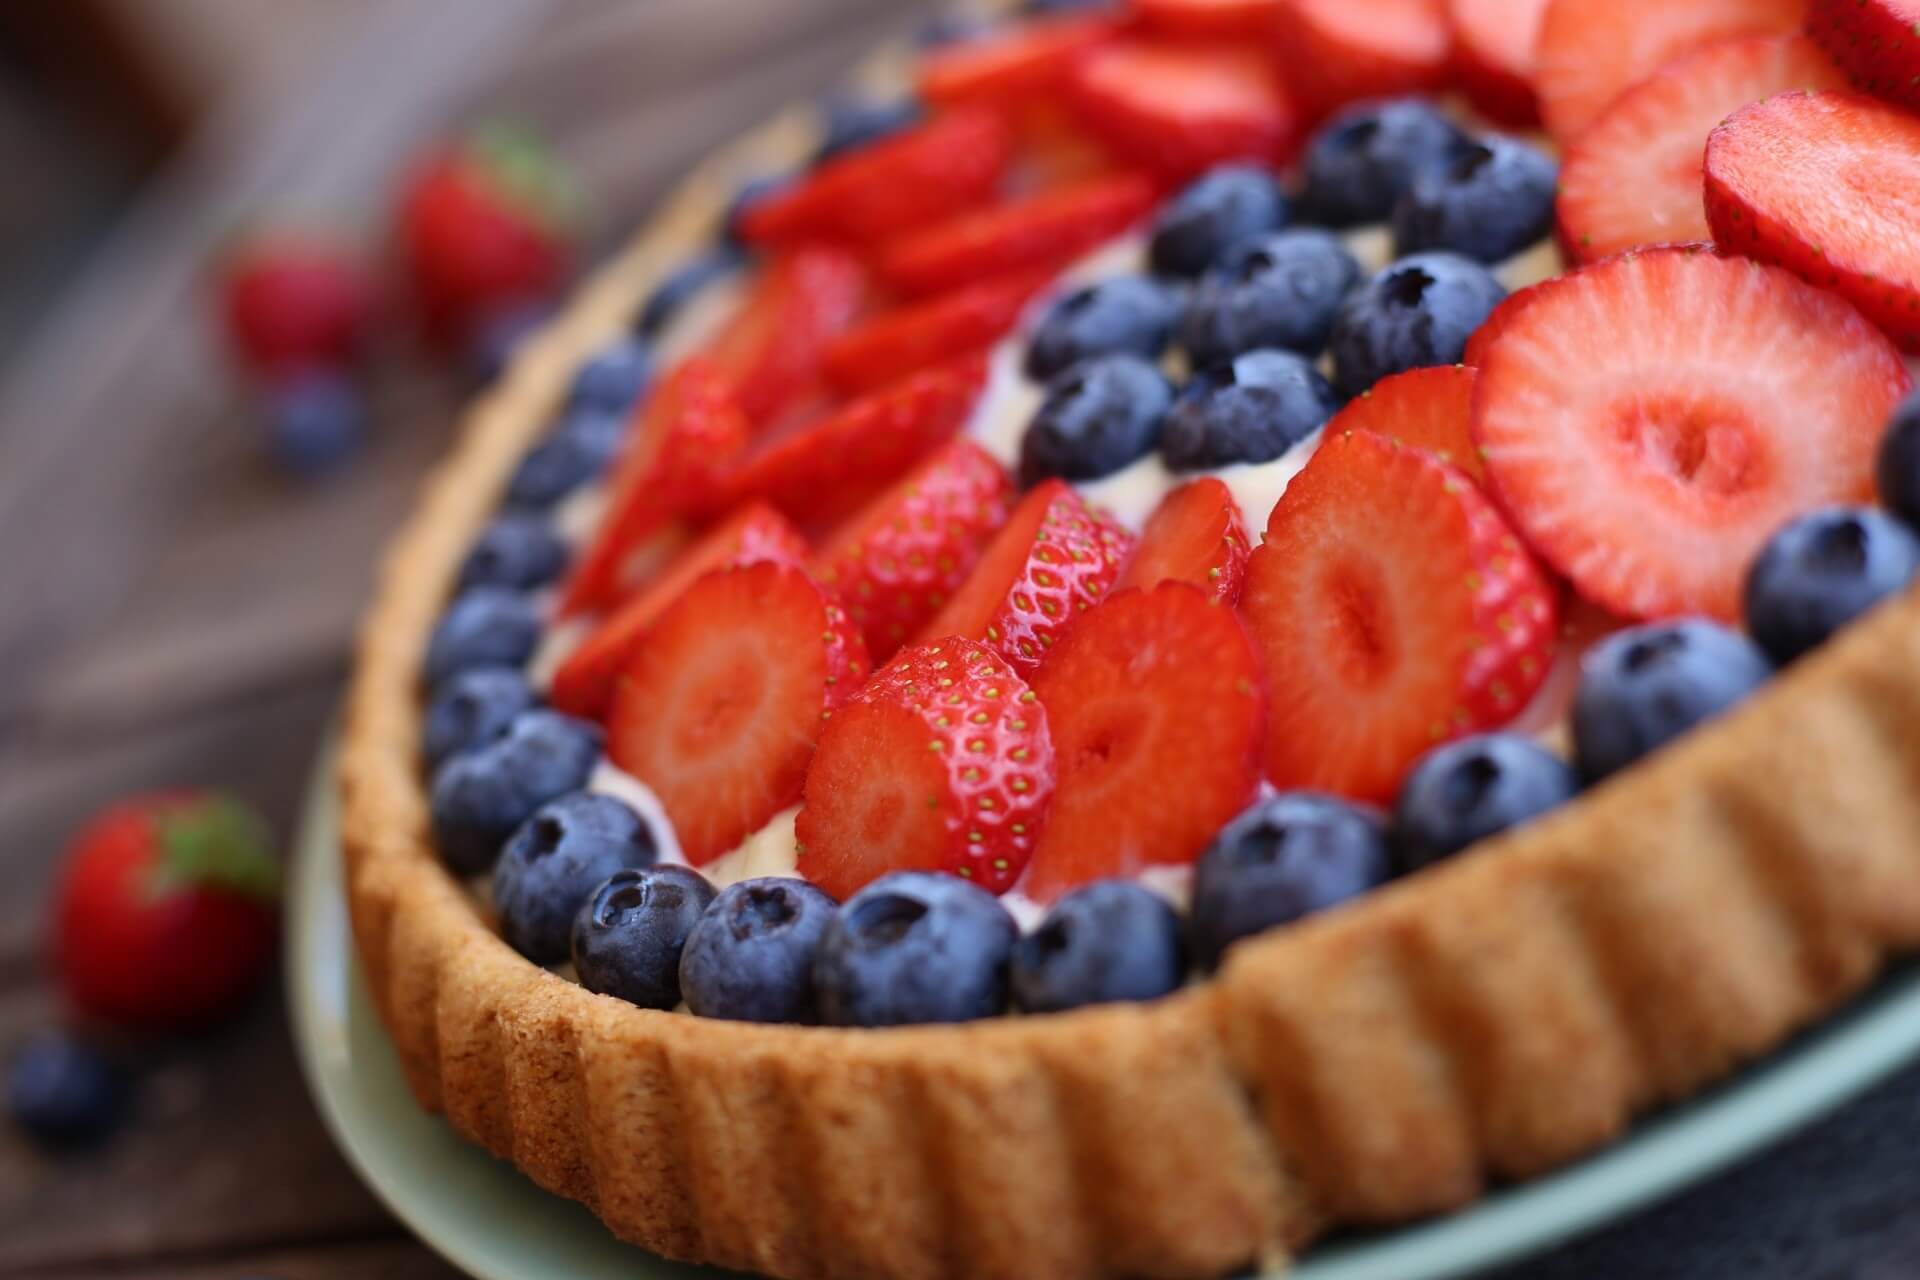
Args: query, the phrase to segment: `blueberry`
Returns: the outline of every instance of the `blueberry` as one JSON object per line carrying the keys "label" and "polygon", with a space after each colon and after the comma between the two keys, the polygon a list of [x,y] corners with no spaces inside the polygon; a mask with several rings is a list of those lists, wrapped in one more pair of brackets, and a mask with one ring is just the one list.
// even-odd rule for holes
{"label": "blueberry", "polygon": [[1252,166],[1232,165],[1220,167],[1200,177],[1163,205],[1154,220],[1149,247],[1149,263],[1158,274],[1194,278],[1220,262],[1230,249],[1246,240],[1277,229],[1288,220],[1287,202],[1277,180],[1268,171]]}
{"label": "blueberry", "polygon": [[1682,619],[1636,627],[1610,635],[1586,654],[1571,717],[1577,768],[1590,783],[1618,771],[1702,722],[1734,706],[1766,681],[1771,671],[1763,651],[1740,633],[1705,619]]}
{"label": "blueberry", "polygon": [[1429,103],[1414,98],[1358,104],[1336,115],[1310,140],[1303,165],[1305,182],[1302,201],[1311,220],[1337,227],[1383,221],[1419,175],[1444,166],[1469,141],[1456,125]]}
{"label": "blueberry", "polygon": [[453,870],[462,875],[480,875],[492,866],[507,838],[546,802],[584,787],[601,753],[598,727],[546,709],[531,709],[516,715],[502,734],[472,751],[451,757],[434,775],[431,793],[432,826],[438,851]]}
{"label": "blueberry", "polygon": [[1319,429],[1339,409],[1339,399],[1311,361],[1291,351],[1250,351],[1221,367],[1194,375],[1169,412],[1162,434],[1162,454],[1173,470],[1212,468],[1237,463],[1260,463],[1279,457]]}
{"label": "blueberry", "polygon": [[478,385],[490,384],[504,372],[523,343],[546,324],[553,314],[553,306],[543,301],[520,301],[495,310],[476,325],[467,346],[466,361],[470,377]]}
{"label": "blueberry", "polygon": [[1402,784],[1394,813],[1393,843],[1400,871],[1412,871],[1447,857],[1483,839],[1530,820],[1573,799],[1580,783],[1570,766],[1525,735],[1489,734],[1461,739],[1432,750],[1418,762]]}
{"label": "blueberry", "polygon": [[634,330],[641,338],[650,339],[658,337],[681,308],[707,287],[740,268],[744,257],[737,247],[723,245],[690,259],[660,280],[646,300],[634,321]]}
{"label": "blueberry", "polygon": [[1166,344],[1179,314],[1179,300],[1172,291],[1142,276],[1118,276],[1073,291],[1051,304],[1031,335],[1025,365],[1026,374],[1040,380],[1049,379],[1080,360],[1099,355],[1126,353],[1156,359]]}
{"label": "blueberry", "polygon": [[281,465],[299,476],[314,476],[337,467],[359,448],[365,435],[366,411],[362,398],[353,385],[337,373],[309,369],[281,380],[270,389],[267,407],[274,453]]}
{"label": "blueberry", "polygon": [[1030,15],[1062,14],[1080,11],[1105,9],[1112,6],[1112,0],[1023,0],[1021,11]]}
{"label": "blueberry", "polygon": [[481,665],[517,665],[528,659],[537,644],[541,628],[540,612],[526,595],[501,587],[477,587],[457,595],[432,631],[423,668],[427,683],[434,686],[457,672]]}
{"label": "blueberry", "polygon": [[671,1010],[681,1002],[679,966],[687,938],[714,899],[715,889],[700,873],[679,865],[662,865],[644,869],[619,871],[593,891],[572,922],[571,953],[580,981],[589,991],[616,996],[644,1008]]}
{"label": "blueberry", "polygon": [[948,12],[928,18],[915,32],[913,42],[918,49],[928,50],[976,39],[994,30],[995,24],[984,16],[969,12]]}
{"label": "blueberry", "polygon": [[1325,346],[1341,303],[1360,278],[1360,267],[1338,236],[1319,228],[1304,228],[1264,235],[1241,243],[1197,287],[1188,308],[1180,339],[1196,367],[1210,367],[1257,348],[1279,347],[1315,355]]}
{"label": "blueberry", "polygon": [[836,96],[828,98],[823,107],[822,138],[813,158],[813,163],[819,164],[842,154],[858,149],[917,124],[923,117],[922,106],[908,97],[887,101],[855,96]]}
{"label": "blueberry", "polygon": [[1877,482],[1882,502],[1910,526],[1920,528],[1920,389],[1908,395],[1894,411],[1880,449],[1877,467]]}
{"label": "blueberry", "polygon": [[790,186],[795,181],[794,174],[785,172],[758,175],[745,181],[734,194],[723,212],[721,222],[721,243],[737,252],[743,247],[742,223],[747,214],[763,199]]}
{"label": "blueberry", "polygon": [[7,1106],[14,1123],[33,1140],[47,1147],[70,1147],[98,1141],[115,1130],[126,1116],[129,1090],[126,1076],[115,1064],[98,1051],[62,1032],[44,1033],[29,1041],[13,1060],[8,1082]]}
{"label": "blueberry", "polygon": [[1920,538],[1893,517],[1869,507],[1834,507],[1810,513],[1789,524],[1769,541],[1749,570],[1744,591],[1744,613],[1749,634],[1776,664],[1786,664],[1824,643],[1836,631],[1889,597],[1905,589],[1920,569]]}
{"label": "blueberry", "polygon": [[1010,983],[1016,1004],[1030,1013],[1056,1012],[1090,1004],[1155,999],[1178,988],[1185,972],[1180,920],[1168,902],[1140,885],[1125,880],[1101,880],[1076,889],[1055,903],[1037,930],[1016,942],[1011,958]]}
{"label": "blueberry", "polygon": [[527,452],[510,478],[506,494],[507,505],[524,510],[543,511],[607,471],[625,439],[625,417],[593,411],[570,413],[550,435]]}
{"label": "blueberry", "polygon": [[460,590],[484,586],[529,590],[543,586],[557,578],[566,566],[570,547],[546,519],[536,514],[510,511],[492,520],[482,531],[464,560],[457,583]]}
{"label": "blueberry", "polygon": [[422,749],[429,766],[436,766],[455,755],[474,749],[502,734],[519,713],[536,705],[538,699],[522,670],[509,666],[482,666],[463,669],[434,688],[425,717]]}
{"label": "blueberry", "polygon": [[821,1018],[831,1025],[879,1026],[972,1020],[997,1015],[1007,1006],[1009,957],[1017,934],[1015,923],[996,898],[977,886],[953,876],[922,872],[897,872],[879,878],[846,902],[832,919],[815,960],[814,977]]}
{"label": "blueberry", "polygon": [[1170,383],[1153,363],[1134,355],[1120,354],[1090,358],[1063,371],[1047,383],[1045,396],[1022,440],[1020,482],[1028,487],[1051,475],[1073,480],[1094,480],[1119,470],[1155,449],[1173,393]]}
{"label": "blueberry", "polygon": [[1505,295],[1505,290],[1485,266],[1449,253],[1427,253],[1404,258],[1383,269],[1345,301],[1336,316],[1330,343],[1335,370],[1333,384],[1344,397],[1358,396],[1382,378],[1413,368],[1459,363],[1467,339]]}
{"label": "blueberry", "polygon": [[530,961],[544,966],[568,959],[573,918],[595,888],[619,871],[651,866],[658,855],[653,830],[631,807],[611,796],[579,790],[549,801],[517,828],[504,845],[493,872],[493,899],[504,939]]}
{"label": "blueberry", "polygon": [[1233,942],[1348,900],[1385,882],[1392,872],[1384,825],[1373,813],[1331,796],[1296,790],[1261,800],[1234,818],[1219,833],[1196,865],[1190,920],[1191,941],[1197,960],[1211,970]]}
{"label": "blueberry", "polygon": [[815,956],[838,907],[832,897],[801,879],[769,877],[738,882],[720,893],[688,937],[679,970],[681,987],[691,1012],[706,1017],[767,1023],[806,1023],[818,1020],[812,975]]}
{"label": "blueberry", "polygon": [[623,336],[609,343],[594,354],[576,372],[569,395],[569,407],[575,410],[625,416],[652,378],[652,358],[647,346],[632,336]]}
{"label": "blueberry", "polygon": [[1558,169],[1553,159],[1535,147],[1507,136],[1490,135],[1460,150],[1442,166],[1419,174],[1395,207],[1392,222],[1396,255],[1432,250],[1450,251],[1487,263],[1501,262],[1544,238],[1552,229]]}

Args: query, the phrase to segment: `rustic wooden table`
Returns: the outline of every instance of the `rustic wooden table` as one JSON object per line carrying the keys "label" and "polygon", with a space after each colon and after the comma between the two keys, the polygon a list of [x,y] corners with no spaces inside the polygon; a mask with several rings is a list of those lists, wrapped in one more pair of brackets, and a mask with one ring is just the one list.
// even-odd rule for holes
{"label": "rustic wooden table", "polygon": [[[257,431],[205,330],[200,274],[210,249],[241,213],[265,205],[368,210],[422,135],[476,108],[514,108],[546,128],[600,199],[610,234],[628,226],[691,160],[783,102],[825,86],[876,38],[926,6],[877,0],[342,0],[333,29],[302,32],[302,56],[278,74],[241,87],[8,365],[0,387],[0,922],[0,1056],[56,1014],[42,976],[41,906],[63,837],[93,808],[133,789],[203,782],[232,787],[289,828],[314,747],[339,694],[351,633],[378,548],[405,510],[420,472],[447,444],[458,388],[389,360],[376,376],[378,439],[347,475],[310,489],[283,482],[261,460]],[[0,1132],[0,1276],[425,1277],[452,1273],[386,1214],[333,1151],[302,1088],[278,999],[269,995],[239,1024],[206,1041],[155,1050],[131,1130],[101,1152],[53,1161]],[[1777,1152],[1667,1206],[1508,1276],[1920,1276],[1920,1071],[1909,1072]]]}

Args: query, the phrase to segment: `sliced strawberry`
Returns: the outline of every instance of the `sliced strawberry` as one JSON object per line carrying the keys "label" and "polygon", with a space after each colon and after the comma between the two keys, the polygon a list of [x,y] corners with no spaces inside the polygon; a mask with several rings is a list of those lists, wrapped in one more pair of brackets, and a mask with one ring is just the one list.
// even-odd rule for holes
{"label": "sliced strawberry", "polygon": [[992,198],[1010,156],[1012,142],[1006,125],[991,111],[968,110],[943,113],[925,124],[834,158],[795,186],[758,200],[742,220],[742,235],[754,244],[819,239],[859,246],[952,216],[956,212]]}
{"label": "sliced strawberry", "polygon": [[1297,136],[1297,114],[1269,61],[1244,46],[1189,46],[1127,42],[1096,50],[1077,65],[1070,82],[1071,99],[1082,122],[1126,161],[1173,181],[1190,177],[1226,160],[1248,159],[1277,165],[1292,149]]}
{"label": "sliced strawberry", "polygon": [[1455,74],[1477,110],[1506,126],[1524,128],[1536,124],[1540,113],[1532,82],[1535,60],[1535,45],[1548,0],[1448,0],[1447,7]]}
{"label": "sliced strawberry", "polygon": [[1117,592],[1089,611],[1047,656],[1032,681],[1052,728],[1058,771],[1053,803],[1022,888],[1043,903],[1080,884],[1103,877],[1128,877],[1149,866],[1187,864],[1199,856],[1223,825],[1252,800],[1258,787],[1266,710],[1259,656],[1240,618],[1193,584],[1168,581],[1152,589]]}
{"label": "sliced strawberry", "polygon": [[1059,268],[1137,223],[1152,208],[1155,198],[1153,184],[1138,174],[1121,174],[1054,190],[961,216],[904,237],[883,247],[877,269],[889,284],[905,293],[920,295],[941,292],[1014,271]]}
{"label": "sliced strawberry", "polygon": [[1703,163],[1707,134],[1737,108],[1791,88],[1842,88],[1845,80],[1812,42],[1798,35],[1736,37],[1707,44],[1677,58],[1623,94],[1572,142],[1563,163],[1557,205],[1561,243],[1580,261],[1593,261],[1636,246],[1704,240],[1710,237],[1702,203]]}
{"label": "sliced strawberry", "polygon": [[1023,675],[1032,671],[1077,615],[1105,596],[1134,546],[1134,537],[1102,510],[1089,506],[1070,486],[1056,479],[1046,481],[1029,491],[988,546],[971,576],[921,632],[923,639],[953,635],[986,642]]}
{"label": "sliced strawberry", "polygon": [[883,663],[924,625],[965,582],[993,534],[1005,520],[1013,501],[1013,485],[1001,465],[970,440],[956,440],[943,448],[850,519],[825,542],[812,566],[817,579],[837,593],[864,635],[873,661]]}
{"label": "sliced strawberry", "polygon": [[1002,26],[979,37],[937,48],[921,55],[919,70],[920,94],[927,102],[946,107],[966,106],[1018,107],[1055,98],[1080,59],[1115,36],[1119,25],[1109,16],[1064,15]]}
{"label": "sliced strawberry", "polygon": [[660,799],[689,861],[699,866],[725,853],[797,799],[825,719],[863,682],[871,669],[858,630],[830,595],[793,566],[761,563],[708,574],[679,595],[635,649],[619,683],[609,724],[607,750],[613,763],[647,784]]}
{"label": "sliced strawberry", "polygon": [[828,344],[849,328],[862,306],[865,273],[858,261],[842,251],[810,245],[774,259],[757,277],[752,291],[705,351],[721,374],[732,383],[735,400],[754,426],[766,425],[819,387],[822,359]]}
{"label": "sliced strawberry", "polygon": [[1287,0],[1135,0],[1133,7],[1144,25],[1157,34],[1175,38],[1207,41],[1242,40],[1266,43],[1284,19]]}
{"label": "sliced strawberry", "polygon": [[904,650],[832,716],[805,782],[804,802],[796,821],[799,873],[841,900],[886,872],[911,869],[944,871],[970,879],[995,893],[1005,892],[1024,870],[1043,826],[1054,785],[1054,755],[1046,713],[1027,686],[994,652],[976,642],[950,637]]}
{"label": "sliced strawberry", "polygon": [[826,350],[823,363],[827,378],[838,389],[851,393],[872,390],[926,367],[986,348],[1015,327],[1030,300],[1053,281],[1053,271],[1014,272],[888,311],[837,338]]}
{"label": "sliced strawberry", "polygon": [[986,359],[976,355],[916,373],[853,401],[787,435],[746,460],[723,488],[722,507],[750,498],[764,500],[807,527],[830,524],[846,517],[952,436],[964,425],[986,381]]}
{"label": "sliced strawberry", "polygon": [[1389,376],[1348,403],[1327,425],[1328,435],[1364,430],[1427,451],[1465,472],[1477,485],[1484,482],[1484,471],[1471,435],[1471,409],[1476,370],[1466,365],[1424,367]]}
{"label": "sliced strawberry", "polygon": [[1253,552],[1241,606],[1263,655],[1272,701],[1266,752],[1267,777],[1278,787],[1320,789],[1372,802],[1391,798],[1410,764],[1437,742],[1505,723],[1525,707],[1549,669],[1557,625],[1555,590],[1494,506],[1465,475],[1431,455],[1364,431],[1329,437],[1273,510],[1264,544]]}
{"label": "sliced strawberry", "polygon": [[1799,31],[1808,0],[1557,0],[1550,0],[1536,46],[1535,83],[1546,128],[1562,143],[1569,143],[1622,93],[1686,51],[1715,40],[1745,34],[1788,34]]}
{"label": "sliced strawberry", "polygon": [[563,617],[610,606],[632,586],[630,559],[674,519],[705,507],[719,490],[723,473],[744,452],[751,427],[733,396],[731,385],[710,359],[695,355],[685,360],[663,379],[640,408],[610,485],[608,509],[590,546],[576,564],[562,592],[559,610]]}
{"label": "sliced strawberry", "polygon": [[1787,268],[1815,284],[1842,294],[1909,351],[1920,352],[1920,118],[1858,94],[1793,92],[1745,107],[1713,131],[1707,147],[1705,197],[1708,222],[1718,243]]}
{"label": "sliced strawberry", "polygon": [[1522,309],[1486,352],[1475,394],[1473,432],[1494,491],[1536,550],[1591,600],[1627,617],[1648,618],[1698,612],[1734,620],[1747,567],[1765,540],[1792,517],[1825,503],[1862,500],[1871,493],[1875,446],[1909,379],[1897,353],[1850,305],[1776,268],[1690,249],[1654,249],[1613,258],[1575,274]]}
{"label": "sliced strawberry", "polygon": [[1543,294],[1559,286],[1568,277],[1562,276],[1547,279],[1514,291],[1501,301],[1475,331],[1469,336],[1461,363],[1477,369],[1483,366],[1487,349],[1522,310]]}
{"label": "sliced strawberry", "polygon": [[1026,107],[1019,117],[1017,154],[1002,185],[1002,196],[1009,200],[1022,199],[1043,192],[1114,175],[1120,168],[1112,152],[1081,125],[1078,115],[1072,111],[1064,95]]}
{"label": "sliced strawberry", "polygon": [[556,671],[549,694],[551,705],[569,714],[594,720],[603,717],[612,703],[615,684],[639,641],[672,603],[699,579],[717,570],[765,561],[803,566],[811,553],[805,538],[778,512],[762,503],[751,503],[707,533],[676,557],[661,573],[606,617]]}
{"label": "sliced strawberry", "polygon": [[1449,38],[1444,0],[1291,0],[1292,20],[1278,27],[1279,55],[1290,85],[1314,114],[1324,114],[1355,100],[1431,92],[1444,84],[1448,68]]}
{"label": "sliced strawberry", "polygon": [[1203,477],[1176,488],[1165,497],[1147,521],[1135,552],[1127,561],[1114,589],[1150,588],[1164,581],[1182,581],[1201,587],[1213,601],[1231,606],[1239,598],[1250,545],[1240,508],[1225,483],[1215,477]]}
{"label": "sliced strawberry", "polygon": [[1862,90],[1914,110],[1920,110],[1920,0],[1810,0],[1805,29]]}

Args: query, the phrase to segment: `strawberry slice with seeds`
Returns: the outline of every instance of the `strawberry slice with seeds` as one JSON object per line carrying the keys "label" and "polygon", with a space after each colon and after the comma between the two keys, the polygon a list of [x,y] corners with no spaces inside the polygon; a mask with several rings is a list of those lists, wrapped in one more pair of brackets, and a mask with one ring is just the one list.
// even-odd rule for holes
{"label": "strawberry slice with seeds", "polygon": [[1230,159],[1277,163],[1291,151],[1297,135],[1297,114],[1269,61],[1244,47],[1184,46],[1127,42],[1097,50],[1078,63],[1070,82],[1070,96],[1080,120],[1121,158],[1171,181],[1189,177]]}
{"label": "strawberry slice with seeds", "polygon": [[1560,275],[1514,291],[1496,305],[1485,321],[1469,336],[1462,359],[1463,364],[1478,369],[1484,364],[1486,352],[1490,346],[1522,310],[1543,294],[1557,287],[1568,277]]}
{"label": "strawberry slice with seeds", "polygon": [[1135,0],[1133,7],[1143,25],[1157,34],[1184,40],[1266,42],[1282,21],[1286,10],[1285,0]]}
{"label": "strawberry slice with seeds", "polygon": [[600,720],[611,706],[616,681],[642,638],[658,619],[694,582],[717,570],[763,562],[803,566],[811,552],[806,539],[779,512],[764,504],[752,502],[683,551],[659,575],[608,615],[555,672],[548,699],[556,709],[581,718]]}
{"label": "strawberry slice with seeds", "polygon": [[1053,281],[1054,272],[1014,272],[885,312],[837,338],[825,350],[823,364],[827,378],[837,389],[851,393],[868,391],[935,364],[988,347],[1015,327],[1031,299]]}
{"label": "strawberry slice with seeds", "polygon": [[965,424],[986,381],[986,360],[976,355],[916,373],[851,402],[795,430],[748,458],[724,485],[721,509],[753,498],[767,502],[807,528],[819,528],[844,519],[954,435]]}
{"label": "strawberry slice with seeds", "polygon": [[1764,542],[1791,518],[1817,506],[1870,496],[1875,449],[1893,407],[1910,383],[1893,346],[1849,304],[1777,268],[1697,250],[1654,249],[1616,257],[1580,271],[1526,306],[1487,349],[1476,386],[1472,429],[1494,492],[1534,548],[1588,599],[1626,617],[1655,618],[1696,612],[1736,620],[1745,570]]}
{"label": "strawberry slice with seeds", "polygon": [[834,714],[805,781],[803,806],[795,822],[799,873],[842,900],[879,876],[897,870],[941,870],[972,880],[995,894],[1010,888],[1026,866],[1043,825],[1054,784],[1054,755],[1046,713],[1026,684],[986,645],[951,637],[905,649]]}
{"label": "strawberry slice with seeds", "polygon": [[1055,98],[1081,58],[1113,38],[1119,25],[1108,16],[1065,15],[1003,26],[984,35],[932,50],[921,56],[918,79],[921,98],[941,107],[976,106],[1002,108],[1021,107]]}
{"label": "strawberry slice with seeds", "polygon": [[1001,465],[972,441],[956,439],[851,518],[824,543],[812,566],[816,578],[836,592],[864,635],[873,661],[883,663],[926,623],[965,582],[993,534],[1005,520],[1013,501],[1013,485]]}
{"label": "strawberry slice with seeds", "polygon": [[760,563],[709,574],[695,582],[667,609],[634,651],[618,685],[608,728],[607,751],[613,763],[646,783],[660,799],[689,861],[700,866],[730,850],[798,798],[822,726],[871,672],[858,630],[830,594],[792,566]]}
{"label": "strawberry slice with seeds", "polygon": [[1356,100],[1429,92],[1442,87],[1448,71],[1449,39],[1444,0],[1292,0],[1291,20],[1277,29],[1279,57],[1290,84],[1316,114],[1324,114]]}
{"label": "strawberry slice with seeds", "polygon": [[983,641],[1023,676],[1032,671],[1075,618],[1107,594],[1135,543],[1133,536],[1102,510],[1090,506],[1066,483],[1053,478],[1030,490],[986,549],[973,573],[921,633],[924,639],[951,635]]}
{"label": "strawberry slice with seeds", "polygon": [[1240,618],[1193,584],[1169,581],[1152,589],[1118,592],[1089,611],[1047,656],[1032,681],[1053,733],[1058,778],[1050,811],[1022,888],[1042,903],[1094,878],[1131,876],[1149,866],[1187,864],[1199,856],[1223,825],[1252,800],[1258,787],[1266,710],[1259,656]]}
{"label": "strawberry slice with seeds", "polygon": [[663,379],[642,406],[609,486],[610,502],[600,528],[563,588],[559,610],[562,617],[608,606],[626,593],[632,582],[631,560],[670,522],[705,506],[721,486],[723,471],[746,450],[750,424],[733,395],[732,384],[711,360],[697,355],[686,359]]}
{"label": "strawberry slice with seeds", "polygon": [[1593,261],[1637,246],[1704,240],[1710,236],[1703,207],[1703,157],[1709,132],[1740,107],[1792,88],[1844,88],[1844,78],[1813,43],[1800,35],[1737,37],[1705,45],[1669,63],[1620,97],[1570,144],[1563,163],[1557,209],[1561,243],[1580,261]]}
{"label": "strawberry slice with seeds", "polygon": [[1347,404],[1326,426],[1328,435],[1364,430],[1427,451],[1466,473],[1477,484],[1484,484],[1484,471],[1471,435],[1472,397],[1477,375],[1475,369],[1465,365],[1423,367],[1385,378]]}
{"label": "strawberry slice with seeds", "polygon": [[1536,44],[1535,84],[1547,130],[1563,144],[1570,143],[1621,94],[1675,58],[1705,43],[1738,35],[1793,33],[1799,31],[1808,0],[1606,0],[1550,0]]}
{"label": "strawberry slice with seeds", "polygon": [[1474,107],[1497,122],[1517,129],[1537,124],[1540,112],[1532,84],[1536,41],[1548,0],[1447,0],[1447,14],[1452,42],[1453,68]]}
{"label": "strawberry slice with seeds", "polygon": [[1203,477],[1176,488],[1165,497],[1147,520],[1135,552],[1127,561],[1114,589],[1150,588],[1164,581],[1181,581],[1200,587],[1212,601],[1231,606],[1239,597],[1250,547],[1240,508],[1225,483],[1215,477]]}
{"label": "strawberry slice with seeds", "polygon": [[811,245],[777,258],[758,276],[752,292],[705,351],[717,370],[731,382],[736,403],[757,428],[766,424],[819,388],[823,355],[829,344],[850,327],[862,307],[865,272],[857,260],[838,250]]}
{"label": "strawberry slice with seeds", "polygon": [[795,186],[758,200],[742,220],[742,237],[753,243],[784,243],[805,240],[827,240],[856,247],[952,216],[955,211],[983,203],[993,196],[1012,152],[1007,126],[990,110],[958,110],[938,115],[927,123],[833,158]]}
{"label": "strawberry slice with seeds", "polygon": [[958,217],[894,241],[882,249],[877,268],[884,281],[902,292],[915,295],[937,293],[1014,271],[1059,268],[1133,226],[1154,206],[1154,185],[1138,174],[1120,174],[1050,191]]}
{"label": "strawberry slice with seeds", "polygon": [[1390,799],[1411,764],[1434,744],[1507,722],[1524,709],[1550,668],[1558,618],[1554,588],[1490,500],[1462,473],[1428,453],[1364,431],[1329,437],[1274,508],[1264,544],[1253,553],[1240,608],[1262,653],[1271,698],[1265,756],[1267,776],[1279,788],[1312,788],[1374,802]]}
{"label": "strawberry slice with seeds", "polygon": [[1810,0],[1805,29],[1862,90],[1913,110],[1920,110],[1920,0]]}
{"label": "strawberry slice with seeds", "polygon": [[1745,107],[1712,132],[1707,148],[1705,199],[1708,222],[1718,243],[1787,268],[1816,285],[1840,293],[1908,350],[1920,352],[1920,118],[1858,94],[1793,92]]}

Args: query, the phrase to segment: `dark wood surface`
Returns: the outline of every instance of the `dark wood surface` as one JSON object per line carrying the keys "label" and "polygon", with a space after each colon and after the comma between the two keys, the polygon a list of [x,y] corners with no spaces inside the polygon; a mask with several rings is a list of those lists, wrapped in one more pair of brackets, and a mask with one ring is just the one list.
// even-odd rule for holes
{"label": "dark wood surface", "polygon": [[[478,109],[513,109],[547,128],[599,198],[608,234],[627,227],[695,157],[783,102],[824,87],[869,43],[925,6],[877,0],[343,0],[336,30],[316,35],[300,75],[246,88],[202,132],[0,374],[0,932],[0,1056],[56,1014],[42,977],[41,911],[62,840],[94,808],[134,789],[205,782],[234,788],[289,830],[314,747],[339,693],[350,636],[378,548],[405,510],[422,468],[445,447],[459,389],[390,353],[375,370],[378,439],[349,472],[315,488],[289,484],[264,465],[253,422],[202,321],[206,254],[248,209],[289,205],[351,211],[376,230],[380,194],[421,136]],[[384,1213],[331,1148],[298,1079],[279,1000],[269,993],[245,1019],[207,1041],[151,1048],[132,1128],[100,1152],[53,1161],[0,1129],[0,1276],[420,1278],[453,1274]],[[1503,1276],[1657,1276],[1902,1277],[1920,1274],[1920,1073],[1910,1071],[1774,1154],[1597,1238]]]}

